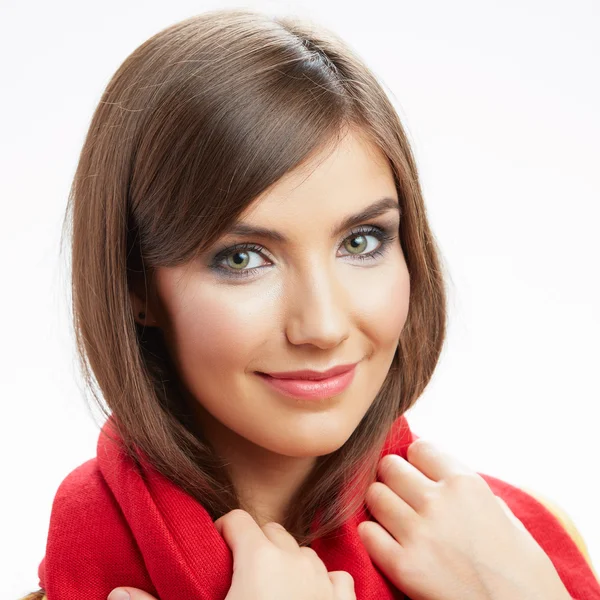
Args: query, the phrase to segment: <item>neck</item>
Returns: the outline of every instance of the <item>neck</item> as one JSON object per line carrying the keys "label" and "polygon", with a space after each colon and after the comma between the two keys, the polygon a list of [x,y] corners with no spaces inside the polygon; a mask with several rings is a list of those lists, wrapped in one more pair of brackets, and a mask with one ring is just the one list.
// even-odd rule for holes
{"label": "neck", "polygon": [[225,459],[229,475],[240,498],[243,509],[250,513],[260,527],[271,521],[283,523],[290,501],[312,470],[316,461],[316,457],[291,457],[278,454],[255,444],[226,427],[196,403],[198,408],[195,412],[203,435],[219,455]]}

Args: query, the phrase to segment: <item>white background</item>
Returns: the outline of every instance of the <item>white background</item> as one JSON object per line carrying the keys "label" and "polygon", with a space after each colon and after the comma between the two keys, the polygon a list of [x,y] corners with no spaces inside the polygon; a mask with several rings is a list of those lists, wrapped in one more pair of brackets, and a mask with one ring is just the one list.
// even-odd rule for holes
{"label": "white background", "polygon": [[[429,217],[443,255],[450,282],[448,338],[435,377],[415,408],[407,415],[412,428],[478,470],[536,490],[557,502],[572,518],[587,543],[597,570],[600,563],[599,409],[600,309],[599,259],[600,5],[597,1],[370,1],[364,4],[303,0],[304,9],[292,2],[249,3],[245,6],[276,12],[296,12],[332,28],[365,58],[390,93],[412,142],[420,170]],[[14,599],[37,587],[37,565],[43,556],[52,500],[59,483],[73,468],[94,455],[98,428],[85,404],[76,372],[67,305],[67,255],[59,256],[59,236],[68,190],[91,115],[107,82],[126,56],[158,30],[206,9],[242,4],[194,1],[4,2],[1,7],[0,192],[0,233],[2,342],[0,349],[2,416],[0,423],[1,489],[0,500],[0,597]]]}

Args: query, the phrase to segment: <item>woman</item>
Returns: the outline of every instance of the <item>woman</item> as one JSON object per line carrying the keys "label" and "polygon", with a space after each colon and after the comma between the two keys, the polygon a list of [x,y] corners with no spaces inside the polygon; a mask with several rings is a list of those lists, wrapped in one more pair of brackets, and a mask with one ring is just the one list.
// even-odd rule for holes
{"label": "woman", "polygon": [[108,409],[96,456],[69,475],[61,485],[54,500],[45,558],[40,565],[40,583],[48,598],[104,598],[115,586],[128,585],[160,598],[402,598],[600,598],[600,587],[584,557],[557,519],[528,494],[490,476],[477,474],[411,433],[404,415],[425,389],[437,364],[446,331],[446,297],[437,246],[428,224],[414,158],[397,115],[374,75],[338,37],[314,25],[244,10],[206,12],[162,30],[134,51],[113,76],[95,113],[80,157],[71,196],[74,319],[82,366],[92,391],[96,381]]}

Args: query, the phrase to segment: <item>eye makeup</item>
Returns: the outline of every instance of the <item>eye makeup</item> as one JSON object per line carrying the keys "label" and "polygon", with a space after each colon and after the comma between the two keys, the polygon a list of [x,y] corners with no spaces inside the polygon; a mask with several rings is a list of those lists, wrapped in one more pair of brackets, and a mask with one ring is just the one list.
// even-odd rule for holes
{"label": "eye makeup", "polygon": [[[249,242],[244,242],[217,250],[210,261],[208,267],[219,275],[235,279],[254,276],[260,270],[272,266],[272,264],[264,265],[247,269],[234,269],[223,264],[226,259],[236,254],[256,253],[271,261],[263,245]],[[372,237],[381,242],[375,249],[365,253],[355,254],[342,254],[345,259],[349,257],[360,261],[375,260],[385,254],[390,245],[398,236],[397,226],[371,225],[361,225],[351,230],[347,236],[342,239],[342,244],[348,240],[359,237]]]}

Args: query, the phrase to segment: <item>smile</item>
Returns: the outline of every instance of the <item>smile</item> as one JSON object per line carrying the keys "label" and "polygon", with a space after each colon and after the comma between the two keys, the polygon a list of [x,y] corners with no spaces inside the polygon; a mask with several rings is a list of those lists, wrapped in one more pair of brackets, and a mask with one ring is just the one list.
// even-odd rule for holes
{"label": "smile", "polygon": [[307,379],[281,379],[273,377],[263,373],[257,372],[257,374],[261,379],[284,395],[294,398],[311,399],[317,400],[335,396],[343,392],[353,381],[356,370],[356,364],[348,370],[328,378],[315,380]]}

